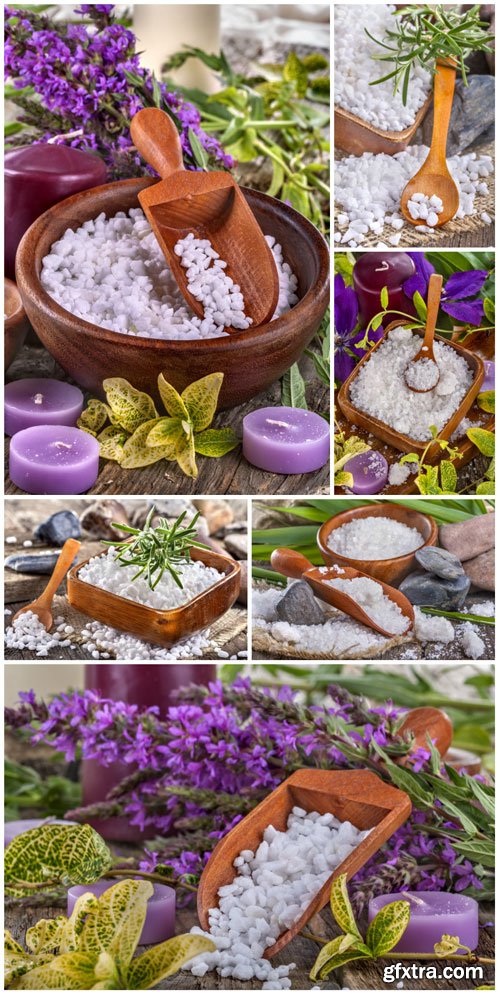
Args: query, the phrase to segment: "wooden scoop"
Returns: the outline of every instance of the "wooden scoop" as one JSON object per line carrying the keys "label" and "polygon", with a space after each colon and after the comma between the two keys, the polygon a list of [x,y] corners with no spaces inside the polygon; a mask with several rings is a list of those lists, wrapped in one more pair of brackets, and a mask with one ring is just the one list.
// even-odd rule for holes
{"label": "wooden scoop", "polygon": [[415,227],[426,223],[424,219],[413,219],[406,205],[414,193],[422,193],[430,197],[435,194],[443,201],[443,211],[438,216],[437,228],[442,226],[455,216],[459,206],[459,191],[447,167],[446,154],[447,138],[454,93],[456,70],[454,66],[438,63],[436,67],[434,82],[434,118],[431,145],[427,158],[417,173],[406,186],[401,197],[401,211],[407,221]]}
{"label": "wooden scoop", "polygon": [[[443,277],[437,273],[433,273],[430,277],[427,300],[427,314],[425,332],[422,346],[408,365],[405,371],[405,380],[409,389],[417,393],[424,393],[434,389],[439,381],[440,376],[439,369],[434,356],[433,347],[435,331],[440,303]],[[438,376],[434,383],[430,387],[422,388],[417,388],[411,384],[408,380],[407,374],[412,365],[424,359],[428,359],[435,363]]]}
{"label": "wooden scoop", "polygon": [[276,265],[263,233],[241,190],[231,175],[221,171],[189,171],[184,168],[182,148],[175,124],[166,113],[156,108],[144,108],[134,116],[131,123],[131,135],[136,147],[143,157],[162,177],[161,181],[139,193],[139,200],[182,293],[192,310],[200,317],[204,317],[203,305],[189,292],[186,272],[174,250],[176,243],[191,232],[198,238],[207,239],[227,264],[226,272],[243,293],[245,314],[252,319],[252,326],[258,326],[272,319],[277,306],[279,286]]}
{"label": "wooden scoop", "polygon": [[62,548],[52,574],[44,591],[35,601],[18,611],[12,620],[12,625],[21,614],[31,611],[37,616],[47,632],[51,630],[53,623],[53,618],[51,610],[52,602],[58,588],[71,566],[76,555],[80,549],[81,543],[74,539],[67,539]]}
{"label": "wooden scoop", "polygon": [[[370,577],[365,573],[350,567],[314,567],[301,553],[285,548],[278,548],[271,555],[271,563],[274,569],[288,577],[304,580],[309,584],[317,597],[365,625],[385,636],[391,638],[395,635],[379,626],[363,609],[357,602],[343,591],[331,586],[325,582],[334,579],[349,580],[360,577]],[[380,580],[375,581],[382,586],[385,595],[397,604],[408,621],[408,626],[404,633],[414,624],[414,612],[411,603],[401,592]]]}

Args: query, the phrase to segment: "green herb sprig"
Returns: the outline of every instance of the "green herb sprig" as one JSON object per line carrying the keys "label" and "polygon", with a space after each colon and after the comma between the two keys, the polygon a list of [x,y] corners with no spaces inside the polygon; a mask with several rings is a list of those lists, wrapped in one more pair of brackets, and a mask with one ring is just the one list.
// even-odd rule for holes
{"label": "green herb sprig", "polygon": [[475,5],[463,13],[458,6],[424,4],[407,6],[396,11],[395,28],[386,32],[383,40],[377,39],[365,28],[365,32],[370,39],[385,50],[384,54],[374,56],[378,61],[391,63],[390,72],[371,82],[371,86],[394,78],[394,94],[402,87],[402,103],[406,106],[412,68],[418,65],[434,75],[438,60],[455,64],[466,86],[468,70],[466,60],[471,53],[480,51],[488,53],[492,51],[494,38],[488,31],[488,22],[480,19],[480,5]]}
{"label": "green herb sprig", "polygon": [[143,528],[139,529],[120,523],[113,523],[113,527],[125,533],[130,537],[118,543],[111,541],[105,543],[117,549],[116,560],[124,566],[137,566],[138,570],[134,575],[133,580],[145,575],[151,591],[156,588],[166,571],[170,574],[177,586],[183,589],[183,585],[175,566],[183,562],[190,563],[190,547],[195,546],[207,550],[208,546],[196,540],[197,531],[195,526],[200,514],[198,511],[187,526],[181,527],[187,513],[183,511],[171,526],[165,517],[160,517],[158,526],[153,527],[151,523],[156,511],[154,505],[148,514]]}

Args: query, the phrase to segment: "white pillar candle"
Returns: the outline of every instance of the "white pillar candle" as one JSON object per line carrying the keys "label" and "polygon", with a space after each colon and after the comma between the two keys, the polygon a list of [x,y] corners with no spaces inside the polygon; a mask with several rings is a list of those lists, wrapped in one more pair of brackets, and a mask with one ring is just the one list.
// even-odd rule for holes
{"label": "white pillar candle", "polygon": [[[220,49],[220,5],[211,3],[203,4],[135,4],[133,11],[133,29],[138,39],[142,63],[160,77],[162,67],[170,55],[181,50],[186,45],[203,49],[210,54],[217,54]],[[192,58],[188,60],[182,68],[171,72],[171,77],[182,86],[200,89],[213,94],[220,86],[213,72],[196,59]]]}

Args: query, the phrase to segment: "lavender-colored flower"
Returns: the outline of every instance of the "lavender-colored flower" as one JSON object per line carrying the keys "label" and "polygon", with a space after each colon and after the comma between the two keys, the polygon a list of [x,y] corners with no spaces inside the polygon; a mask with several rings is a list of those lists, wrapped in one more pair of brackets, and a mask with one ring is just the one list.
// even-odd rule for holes
{"label": "lavender-colored flower", "polygon": [[[483,270],[469,270],[454,273],[449,277],[442,289],[440,305],[441,309],[462,324],[478,327],[481,323],[484,313],[483,300],[478,296],[488,276],[488,272]],[[415,273],[404,283],[403,288],[407,297],[411,300],[416,291],[426,300],[430,276],[435,272],[434,266],[426,259],[424,254],[420,252],[408,252],[415,265]],[[477,298],[472,301],[468,298]]]}

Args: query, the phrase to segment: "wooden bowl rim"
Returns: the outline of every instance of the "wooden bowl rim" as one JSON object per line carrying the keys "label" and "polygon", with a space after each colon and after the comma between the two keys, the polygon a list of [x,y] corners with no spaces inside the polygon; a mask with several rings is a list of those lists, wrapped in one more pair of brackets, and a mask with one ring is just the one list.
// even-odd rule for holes
{"label": "wooden bowl rim", "polygon": [[207,339],[197,339],[179,340],[126,335],[94,324],[76,316],[61,306],[44,288],[34,265],[34,252],[30,243],[35,237],[37,242],[45,227],[47,217],[56,218],[73,203],[87,200],[104,190],[136,189],[137,193],[159,181],[152,178],[134,179],[116,181],[86,190],[69,197],[50,208],[34,221],[21,240],[16,255],[16,278],[26,293],[37,295],[37,305],[48,321],[58,320],[66,323],[69,332],[123,347],[172,350],[177,353],[191,353],[193,349],[213,351],[237,350],[239,340],[248,343],[260,341],[265,335],[270,338],[277,332],[286,330],[290,314],[306,318],[309,307],[319,296],[328,291],[330,282],[330,255],[328,245],[324,237],[313,224],[296,210],[273,197],[245,187],[240,188],[264,207],[275,202],[287,218],[308,234],[315,245],[319,271],[317,281],[290,311],[271,322],[233,334]]}
{"label": "wooden bowl rim", "polygon": [[433,98],[433,92],[432,87],[424,103],[417,112],[414,122],[401,131],[384,131],[364,120],[360,117],[345,109],[335,104],[334,113],[339,115],[351,123],[364,128],[368,131],[380,138],[396,143],[407,141],[411,138],[418,127],[430,106]]}
{"label": "wooden bowl rim", "polygon": [[[327,546],[327,537],[341,525],[328,528],[335,519],[339,519],[346,515],[363,518],[371,517],[376,510],[375,517],[386,517],[391,518],[390,510],[395,507],[402,509],[407,513],[429,522],[430,532],[429,538],[413,550],[400,556],[374,561],[399,566],[404,566],[408,559],[414,557],[416,551],[432,544],[438,538],[438,527],[431,515],[408,508],[400,502],[391,501],[376,505],[363,505],[356,508],[347,509],[334,515],[319,527],[316,538],[318,547],[323,558],[327,556],[333,556],[346,566],[352,566],[360,572],[364,572],[361,567],[354,566],[354,564],[368,564],[372,561],[350,558],[336,552]],[[366,510],[368,514],[362,514]]]}
{"label": "wooden bowl rim", "polygon": [[[398,319],[388,325],[379,341],[367,351],[341,386],[338,392],[338,402],[345,416],[351,421],[352,412],[365,418],[370,418],[373,426],[372,434],[383,441],[377,433],[379,427],[393,439],[404,440],[405,444],[411,447],[408,451],[419,451],[423,452],[432,440],[416,440],[394,429],[376,417],[367,414],[356,407],[350,399],[350,388],[361,368],[371,357],[374,352],[383,344],[390,331],[405,324]],[[484,362],[479,356],[463,346],[437,333],[434,337],[449,346],[463,356],[470,368],[475,368],[472,382],[466,393],[462,399],[459,406],[439,433],[439,438],[447,438],[446,434],[457,413],[462,406],[466,405],[461,421],[472,406],[479,391],[484,372]],[[412,331],[424,338],[424,329],[412,329]],[[393,444],[395,449],[400,450],[400,446]]]}
{"label": "wooden bowl rim", "polygon": [[10,299],[16,299],[18,303],[15,309],[10,314],[6,314],[4,321],[4,330],[5,332],[9,331],[19,323],[24,320],[26,316],[20,292],[15,282],[8,277],[4,277],[4,301],[5,299],[5,289],[9,288],[11,296]]}
{"label": "wooden bowl rim", "polygon": [[[240,563],[225,555],[211,550],[204,550],[197,547],[191,547],[192,553],[208,554],[218,562],[222,561],[227,564],[229,568],[222,578],[187,602],[175,608],[162,610],[153,608],[131,599],[115,594],[79,578],[78,574],[81,568],[97,556],[102,556],[106,554],[107,550],[102,551],[72,567],[68,574],[68,584],[79,585],[84,585],[95,592],[105,600],[109,600],[125,607],[132,604],[146,616],[150,616],[151,620],[157,619],[161,621],[168,622],[178,617],[198,604],[207,596],[216,590],[222,589],[229,581],[241,575]],[[198,557],[203,560],[203,555]]]}

